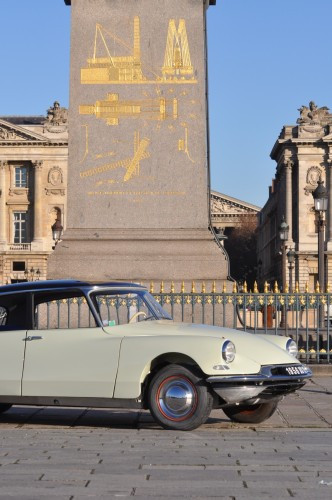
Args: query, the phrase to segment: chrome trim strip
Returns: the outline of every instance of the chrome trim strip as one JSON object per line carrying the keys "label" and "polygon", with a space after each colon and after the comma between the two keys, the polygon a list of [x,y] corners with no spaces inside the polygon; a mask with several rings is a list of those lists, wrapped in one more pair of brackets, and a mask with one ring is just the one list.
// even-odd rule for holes
{"label": "chrome trim strip", "polygon": [[55,397],[25,396],[0,396],[0,403],[3,403],[15,405],[48,406],[59,406],[64,407],[68,406],[73,407],[84,407],[107,408],[122,408],[141,409],[143,405],[140,398],[136,399],[105,398],[65,397],[53,396]]}
{"label": "chrome trim strip", "polygon": [[[256,374],[250,375],[220,375],[208,377],[206,380],[207,382],[212,384],[216,383],[241,382],[245,383],[248,382],[268,382],[266,383],[275,382],[283,382],[307,379],[312,377],[312,373],[310,369],[304,365],[300,364],[295,364],[293,365],[279,365],[263,366],[260,372]],[[301,367],[306,372],[301,374],[285,375],[272,375],[271,372],[272,369],[281,368],[293,368],[295,367]]]}

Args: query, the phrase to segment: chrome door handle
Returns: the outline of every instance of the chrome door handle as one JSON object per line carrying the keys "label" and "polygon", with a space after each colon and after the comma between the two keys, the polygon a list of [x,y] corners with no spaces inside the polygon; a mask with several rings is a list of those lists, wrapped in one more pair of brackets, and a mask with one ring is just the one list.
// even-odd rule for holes
{"label": "chrome door handle", "polygon": [[28,336],[28,337],[21,339],[24,341],[40,340],[44,338],[41,336]]}

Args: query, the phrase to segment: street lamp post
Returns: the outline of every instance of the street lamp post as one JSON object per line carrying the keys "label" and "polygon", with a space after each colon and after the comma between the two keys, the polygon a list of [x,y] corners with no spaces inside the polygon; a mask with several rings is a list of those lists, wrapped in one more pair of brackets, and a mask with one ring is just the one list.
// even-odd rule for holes
{"label": "street lamp post", "polygon": [[63,229],[63,227],[59,219],[56,219],[55,223],[51,226],[52,231],[52,235],[54,242],[55,242],[53,247],[52,248],[54,251],[55,247],[60,240],[62,235]]}
{"label": "street lamp post", "polygon": [[[323,293],[325,289],[324,246],[325,213],[327,211],[328,203],[328,194],[323,182],[321,179],[318,183],[317,187],[312,193],[314,200],[315,212],[317,216],[318,234],[318,278],[320,289]],[[320,327],[324,327],[324,310],[322,304],[320,304],[319,309],[319,323]]]}
{"label": "street lamp post", "polygon": [[289,290],[292,294],[293,290],[293,285],[292,274],[294,267],[296,253],[291,247],[290,249],[287,253],[287,258],[289,266]]}
{"label": "street lamp post", "polygon": [[[279,238],[281,242],[282,267],[282,292],[285,293],[286,285],[286,250],[287,248],[286,243],[288,239],[289,227],[285,220],[284,214],[282,217],[282,221],[278,229],[279,233]],[[286,308],[284,303],[281,312],[281,318],[280,327],[285,329],[286,321]]]}

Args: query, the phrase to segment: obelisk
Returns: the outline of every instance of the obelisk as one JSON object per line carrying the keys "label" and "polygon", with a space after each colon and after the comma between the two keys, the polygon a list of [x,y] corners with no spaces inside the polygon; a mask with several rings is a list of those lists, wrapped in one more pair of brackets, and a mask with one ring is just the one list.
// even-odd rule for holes
{"label": "obelisk", "polygon": [[216,0],[64,0],[72,8],[69,128],[68,203],[67,228],[49,261],[48,277],[53,278],[69,278],[101,280],[115,279],[147,282],[151,280],[180,281],[222,280],[227,278],[227,260],[209,227],[210,196],[209,191],[206,50],[206,9]]}

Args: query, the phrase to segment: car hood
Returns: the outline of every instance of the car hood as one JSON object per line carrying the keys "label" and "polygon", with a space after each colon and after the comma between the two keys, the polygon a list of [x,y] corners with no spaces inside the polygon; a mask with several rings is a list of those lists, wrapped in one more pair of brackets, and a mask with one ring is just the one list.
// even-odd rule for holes
{"label": "car hood", "polygon": [[115,328],[117,333],[124,337],[134,337],[138,336],[149,337],[164,337],[191,338],[195,337],[220,339],[221,342],[226,339],[232,341],[236,348],[237,355],[236,359],[239,361],[244,358],[250,359],[256,362],[265,364],[282,363],[298,363],[298,360],[286,352],[285,348],[287,337],[282,337],[274,335],[258,335],[233,329],[208,325],[176,322],[169,320],[158,320],[156,321],[143,321],[117,327],[104,327],[104,330],[111,334],[115,332]]}

